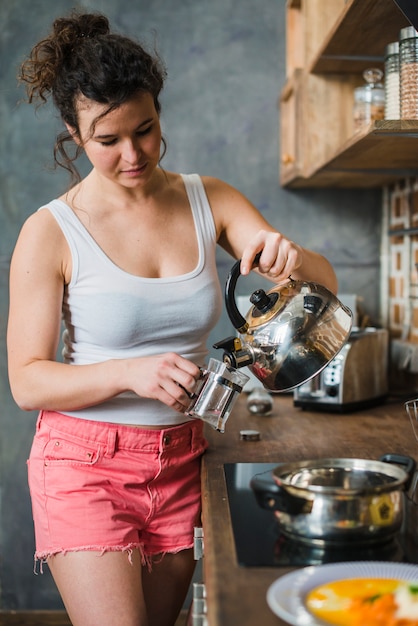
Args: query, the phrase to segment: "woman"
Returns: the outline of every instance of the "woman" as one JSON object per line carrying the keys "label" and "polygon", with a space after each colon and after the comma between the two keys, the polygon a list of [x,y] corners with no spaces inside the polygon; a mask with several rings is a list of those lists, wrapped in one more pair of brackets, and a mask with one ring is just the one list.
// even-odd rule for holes
{"label": "woman", "polygon": [[[291,276],[320,282],[336,292],[336,277],[327,259],[298,245],[273,229],[246,198],[229,185],[213,178],[167,172],[160,167],[162,148],[159,95],[166,75],[161,64],[134,41],[110,32],[108,20],[100,14],[75,14],[55,20],[50,36],[36,45],[20,70],[31,103],[51,96],[67,129],[56,143],[55,158],[77,179],[68,191],[31,215],[21,230],[11,263],[8,344],[10,382],[15,401],[23,410],[40,410],[28,466],[36,539],[36,559],[47,562],[74,626],[172,626],[183,604],[193,572],[193,530],[200,516],[200,459],[207,445],[200,420],[190,419],[184,412],[207,354],[206,341],[221,312],[222,302],[215,261],[216,242],[241,262],[241,273],[247,275],[260,251],[259,273],[276,282]],[[73,160],[83,150],[92,165],[90,173],[80,181]],[[63,319],[63,360],[56,358]],[[76,154],[68,154],[66,145],[76,147]]]}

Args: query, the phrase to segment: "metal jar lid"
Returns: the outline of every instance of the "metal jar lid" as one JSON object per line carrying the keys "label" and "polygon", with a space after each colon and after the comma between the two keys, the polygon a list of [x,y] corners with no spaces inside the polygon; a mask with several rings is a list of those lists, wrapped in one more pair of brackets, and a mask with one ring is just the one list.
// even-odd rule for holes
{"label": "metal jar lid", "polygon": [[418,33],[413,26],[409,26],[400,30],[400,32],[399,37],[400,41],[407,39],[413,38],[417,38],[418,37]]}
{"label": "metal jar lid", "polygon": [[260,436],[260,432],[256,430],[252,430],[248,429],[249,430],[241,430],[240,433],[240,439],[244,441],[259,441],[261,437]]}
{"label": "metal jar lid", "polygon": [[385,49],[385,57],[400,53],[399,52],[399,43],[400,42],[396,41],[388,44]]}

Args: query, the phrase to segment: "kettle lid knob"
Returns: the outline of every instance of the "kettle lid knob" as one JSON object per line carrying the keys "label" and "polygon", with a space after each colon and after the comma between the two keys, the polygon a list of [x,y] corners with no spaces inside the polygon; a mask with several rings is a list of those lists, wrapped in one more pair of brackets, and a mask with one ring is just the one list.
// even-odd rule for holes
{"label": "kettle lid knob", "polygon": [[278,293],[268,294],[262,289],[258,289],[251,294],[250,299],[251,303],[261,312],[264,313],[271,309],[277,301],[278,297]]}

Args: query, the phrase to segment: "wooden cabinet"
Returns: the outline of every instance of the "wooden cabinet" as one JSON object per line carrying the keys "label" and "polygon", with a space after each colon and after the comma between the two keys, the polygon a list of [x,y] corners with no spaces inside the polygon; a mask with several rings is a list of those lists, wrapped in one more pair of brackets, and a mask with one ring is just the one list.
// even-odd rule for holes
{"label": "wooden cabinet", "polygon": [[378,121],[359,131],[354,131],[353,116],[354,88],[364,82],[361,72],[368,67],[379,67],[383,69],[385,48],[388,43],[398,40],[400,29],[410,24],[393,0],[292,0],[288,0],[286,9],[287,31],[286,66],[287,79],[280,96],[280,124],[281,128],[280,179],[282,185],[289,188],[328,187],[381,187],[406,177],[418,175],[418,120]]}

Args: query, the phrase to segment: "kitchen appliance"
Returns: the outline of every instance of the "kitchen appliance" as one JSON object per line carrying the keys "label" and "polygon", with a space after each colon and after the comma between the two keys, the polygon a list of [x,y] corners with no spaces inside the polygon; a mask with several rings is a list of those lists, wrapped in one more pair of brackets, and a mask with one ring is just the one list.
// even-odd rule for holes
{"label": "kitchen appliance", "polygon": [[306,543],[294,540],[282,532],[273,512],[262,508],[258,503],[250,486],[251,479],[255,476],[273,481],[271,473],[277,467],[277,463],[226,463],[224,469],[237,561],[240,567],[293,567],[345,561],[368,560],[418,563],[418,539],[416,531],[418,524],[418,505],[415,495],[417,477],[414,475],[411,485],[404,497],[404,517],[401,528],[394,534],[374,543],[357,545],[356,542],[335,545],[329,544]]}
{"label": "kitchen appliance", "polygon": [[[228,277],[225,288],[225,303],[229,317],[240,336],[229,337],[215,344],[214,348],[220,348],[224,350],[223,360],[236,368],[247,366],[262,383],[265,388],[271,391],[288,391],[305,382],[320,372],[338,353],[348,338],[352,325],[352,313],[336,296],[323,286],[315,283],[290,279],[267,292],[262,289],[255,290],[249,298],[253,306],[244,318],[239,311],[234,296],[236,284],[240,274],[240,261],[236,261]],[[260,255],[255,258],[257,263]]]}
{"label": "kitchen appliance", "polygon": [[371,327],[362,329],[354,328],[351,332],[348,340],[341,350],[321,372],[294,390],[294,405],[305,409],[338,412],[348,412],[383,403],[388,393],[388,330]]}

